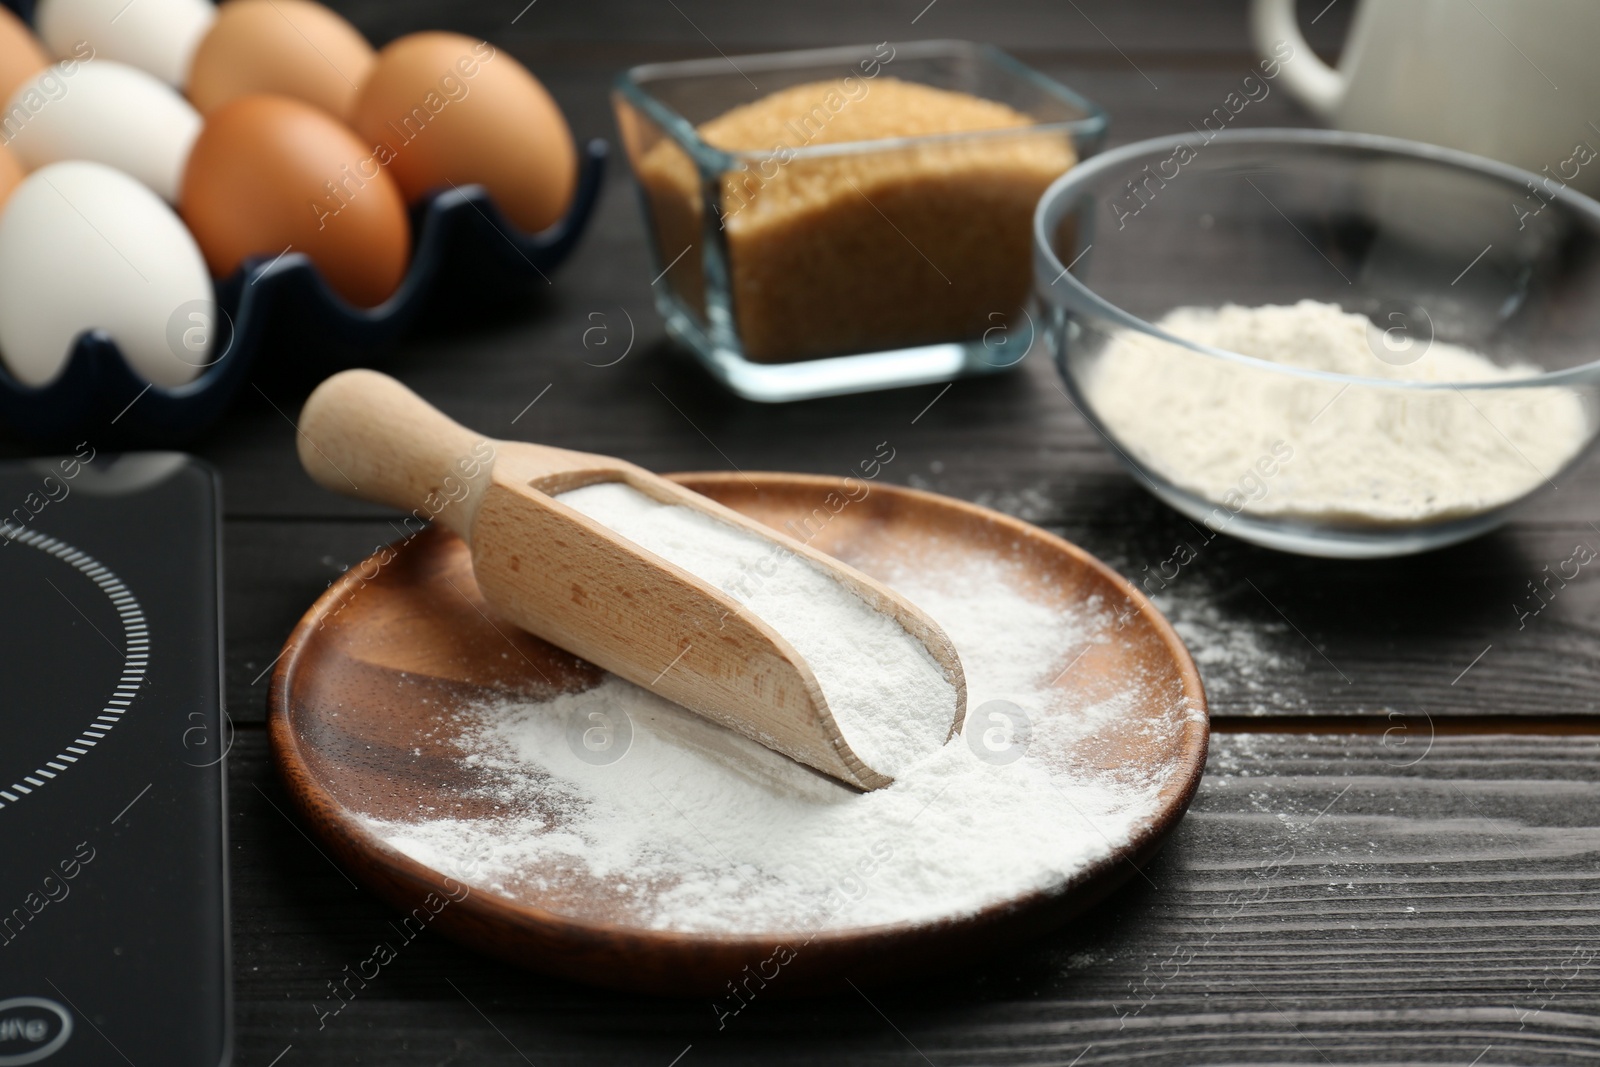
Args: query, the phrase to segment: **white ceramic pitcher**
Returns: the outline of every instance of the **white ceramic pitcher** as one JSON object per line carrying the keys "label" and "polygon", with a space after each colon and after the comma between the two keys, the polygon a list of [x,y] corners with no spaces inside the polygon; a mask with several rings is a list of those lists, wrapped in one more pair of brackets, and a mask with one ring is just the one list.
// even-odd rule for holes
{"label": "white ceramic pitcher", "polygon": [[1600,195],[1600,0],[1333,0],[1358,5],[1337,71],[1320,61],[1307,45],[1295,20],[1294,0],[1252,0],[1252,32],[1257,49],[1266,57],[1284,40],[1294,47],[1294,58],[1282,66],[1282,83],[1308,108],[1341,129],[1397,136],[1456,148],[1508,162],[1593,195]]}

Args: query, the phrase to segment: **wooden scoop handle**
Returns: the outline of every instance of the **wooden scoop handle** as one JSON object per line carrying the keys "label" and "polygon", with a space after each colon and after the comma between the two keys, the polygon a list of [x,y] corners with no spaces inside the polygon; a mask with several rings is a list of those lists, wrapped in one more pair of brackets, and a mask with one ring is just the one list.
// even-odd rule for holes
{"label": "wooden scoop handle", "polygon": [[350,370],[329,377],[309,397],[300,415],[297,449],[302,466],[319,485],[336,492],[415,513],[425,519],[436,519],[466,538],[475,506],[490,475],[495,444],[459,425],[392,378],[369,370]]}
{"label": "wooden scoop handle", "polygon": [[303,467],[319,485],[336,492],[408,511],[423,521],[439,521],[470,543],[473,519],[497,467],[503,477],[527,484],[535,479],[620,465],[600,457],[523,442],[504,442],[481,436],[456,423],[393,378],[370,370],[348,370],[326,379],[308,398],[300,416],[297,449]]}

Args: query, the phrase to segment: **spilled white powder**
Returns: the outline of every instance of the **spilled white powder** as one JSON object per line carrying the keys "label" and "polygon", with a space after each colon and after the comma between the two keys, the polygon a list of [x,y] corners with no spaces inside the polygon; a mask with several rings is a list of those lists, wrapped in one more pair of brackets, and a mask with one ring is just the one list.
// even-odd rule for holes
{"label": "spilled white powder", "polygon": [[557,499],[648,550],[733,595],[787,639],[811,669],[846,742],[867,765],[891,777],[944,744],[956,719],[956,691],[925,647],[893,618],[880,612],[809,561],[777,548],[774,542],[687,507],[664,504],[620,483],[602,483],[560,494]]}
{"label": "spilled white powder", "polygon": [[[679,931],[781,935],[803,943],[808,932],[961,916],[1030,891],[1053,889],[1121,849],[1154,817],[1170,765],[1151,774],[1117,757],[1130,735],[1156,752],[1169,751],[1192,716],[1204,716],[1165,682],[1128,676],[1085,693],[1069,668],[1085,646],[1120,639],[1106,613],[1062,614],[1022,590],[1014,568],[993,558],[925,563],[884,577],[943,626],[961,656],[970,690],[969,737],[957,737],[909,765],[887,789],[860,794],[611,675],[594,689],[537,703],[504,702],[469,708],[451,728],[473,778],[464,802],[496,808],[493,814],[448,818],[420,810],[415,820],[367,822],[391,846],[468,884],[577,918]],[[613,763],[590,763],[575,732],[598,713],[631,728],[631,746]],[[985,715],[984,705],[997,698],[1012,702],[1030,721],[1022,730]]]}
{"label": "spilled white powder", "polygon": [[[1409,524],[1463,517],[1510,503],[1544,484],[1583,448],[1590,429],[1582,401],[1573,390],[1559,387],[1419,391],[1344,384],[1281,374],[1203,355],[1129,330],[1111,342],[1083,383],[1091,404],[1121,447],[1172,485],[1238,513],[1358,524]],[[1444,382],[1514,381],[1541,373],[1534,365],[1502,366],[1467,348],[1435,340],[1417,361],[1401,366],[1377,358],[1384,342],[1369,319],[1326,303],[1304,300],[1290,306],[1178,308],[1161,318],[1158,328],[1190,341],[1293,367],[1371,378]]]}

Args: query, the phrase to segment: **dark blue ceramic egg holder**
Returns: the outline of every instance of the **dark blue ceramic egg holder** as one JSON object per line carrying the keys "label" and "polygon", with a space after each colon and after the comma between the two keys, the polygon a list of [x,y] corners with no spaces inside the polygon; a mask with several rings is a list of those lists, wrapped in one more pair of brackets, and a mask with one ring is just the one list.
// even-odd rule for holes
{"label": "dark blue ceramic egg holder", "polygon": [[401,285],[387,301],[371,309],[354,307],[332,291],[304,253],[249,260],[232,276],[216,284],[217,306],[225,320],[216,325],[209,363],[193,381],[171,389],[150,383],[131,367],[114,341],[100,331],[80,334],[59,375],[38,388],[18,382],[0,362],[0,420],[10,432],[39,445],[72,445],[87,439],[97,447],[166,447],[194,438],[215,423],[264,359],[320,377],[354,366],[369,365],[434,303],[456,295],[487,303],[525,292],[531,281],[543,281],[572,250],[592,214],[600,192],[608,146],[597,138],[583,146],[574,200],[563,218],[539,234],[524,234],[500,212],[482,186],[472,185],[434,192],[413,211],[413,256]]}

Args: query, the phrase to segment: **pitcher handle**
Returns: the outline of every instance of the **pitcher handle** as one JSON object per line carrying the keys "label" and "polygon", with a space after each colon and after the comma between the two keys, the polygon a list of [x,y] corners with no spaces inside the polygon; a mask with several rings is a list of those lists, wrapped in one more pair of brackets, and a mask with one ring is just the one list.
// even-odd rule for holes
{"label": "pitcher handle", "polygon": [[1297,23],[1294,0],[1253,0],[1250,17],[1252,37],[1257,50],[1263,57],[1276,58],[1275,49],[1286,41],[1294,50],[1291,59],[1281,64],[1283,80],[1290,93],[1321,119],[1331,120],[1345,94],[1347,83],[1345,76],[1322,61],[1308,45]]}

